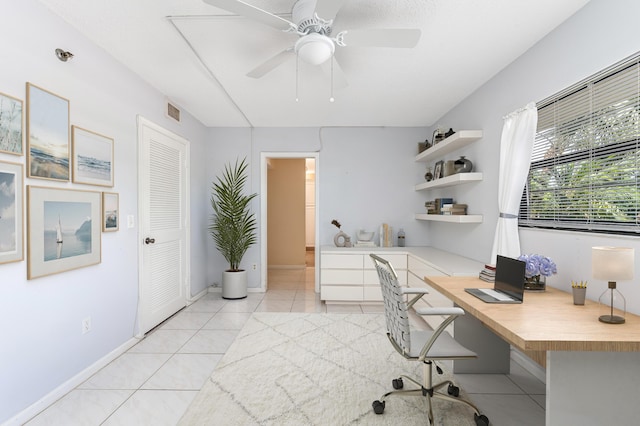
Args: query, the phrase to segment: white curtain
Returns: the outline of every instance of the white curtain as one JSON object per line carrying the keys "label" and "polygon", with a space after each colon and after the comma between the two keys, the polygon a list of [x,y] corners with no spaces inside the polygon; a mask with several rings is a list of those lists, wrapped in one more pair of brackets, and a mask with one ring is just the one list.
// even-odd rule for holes
{"label": "white curtain", "polygon": [[498,254],[509,257],[517,258],[520,254],[520,244],[518,230],[518,214],[520,202],[530,166],[530,162],[537,125],[537,106],[532,102],[521,109],[513,112],[505,117],[501,140],[500,153],[498,198],[499,214],[491,257],[491,263],[495,265]]}

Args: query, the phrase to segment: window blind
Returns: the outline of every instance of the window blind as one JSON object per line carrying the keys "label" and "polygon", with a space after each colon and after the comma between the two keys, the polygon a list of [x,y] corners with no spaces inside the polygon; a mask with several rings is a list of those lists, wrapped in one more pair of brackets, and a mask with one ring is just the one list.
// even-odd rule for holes
{"label": "window blind", "polygon": [[640,52],[632,57],[593,76],[538,104],[538,124],[527,182],[520,205],[519,225],[523,226],[617,233],[640,233],[639,149],[640,145]]}

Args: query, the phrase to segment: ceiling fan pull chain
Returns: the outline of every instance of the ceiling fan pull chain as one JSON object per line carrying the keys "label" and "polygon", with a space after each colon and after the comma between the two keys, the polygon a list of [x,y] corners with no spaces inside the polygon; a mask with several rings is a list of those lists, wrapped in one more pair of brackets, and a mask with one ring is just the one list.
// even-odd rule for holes
{"label": "ceiling fan pull chain", "polygon": [[296,102],[299,102],[298,94],[299,80],[299,59],[297,54],[296,57],[296,79],[295,83],[296,99],[295,97]]}
{"label": "ceiling fan pull chain", "polygon": [[331,60],[331,73],[330,71],[331,76],[330,80],[331,88],[331,95],[329,99],[329,101],[333,103],[335,100],[333,95],[334,85],[334,62],[335,60],[333,55],[330,60]]}

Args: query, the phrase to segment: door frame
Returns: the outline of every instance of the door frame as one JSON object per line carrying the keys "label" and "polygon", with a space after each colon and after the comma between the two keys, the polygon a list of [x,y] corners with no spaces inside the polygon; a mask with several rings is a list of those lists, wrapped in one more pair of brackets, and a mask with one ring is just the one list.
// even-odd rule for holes
{"label": "door frame", "polygon": [[320,292],[319,279],[320,274],[319,261],[319,216],[318,212],[320,199],[319,198],[319,152],[260,152],[260,171],[261,175],[260,182],[260,193],[264,195],[260,197],[260,226],[261,230],[260,241],[260,247],[261,283],[260,288],[262,292],[267,292],[267,282],[268,270],[267,259],[268,237],[267,214],[268,184],[267,186],[268,168],[268,159],[290,159],[301,158],[299,159],[313,158],[316,164],[315,179],[315,232],[314,241],[315,271],[314,282],[316,294]]}
{"label": "door frame", "polygon": [[142,141],[144,126],[151,128],[158,132],[183,144],[185,148],[185,159],[181,169],[184,173],[185,185],[185,202],[184,221],[183,225],[185,228],[185,262],[184,287],[185,307],[191,298],[190,289],[190,280],[191,276],[190,263],[190,253],[191,245],[190,236],[191,232],[190,227],[190,219],[191,215],[190,210],[190,190],[191,186],[190,181],[190,142],[185,138],[151,121],[138,114],[137,119],[137,157],[138,170],[137,195],[137,206],[138,224],[136,232],[136,236],[138,251],[138,301],[135,330],[136,337],[142,337],[145,335],[141,331],[141,295],[145,269],[143,252],[144,250],[144,245],[142,232],[143,228],[142,223],[145,221],[144,229],[148,228],[148,222],[144,219],[142,214],[145,210],[147,201],[142,195],[142,177],[144,171],[148,176],[148,171],[146,167],[145,155],[142,151],[143,146]]}

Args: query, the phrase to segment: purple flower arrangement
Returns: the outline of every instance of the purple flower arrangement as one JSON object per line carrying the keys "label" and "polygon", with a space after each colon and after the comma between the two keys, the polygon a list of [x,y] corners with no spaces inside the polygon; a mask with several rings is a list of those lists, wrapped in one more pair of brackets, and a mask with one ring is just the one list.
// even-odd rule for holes
{"label": "purple flower arrangement", "polygon": [[544,256],[536,254],[530,255],[522,255],[518,257],[518,260],[524,261],[526,264],[525,276],[528,278],[538,275],[547,276],[557,273],[557,269],[556,265],[551,258]]}

